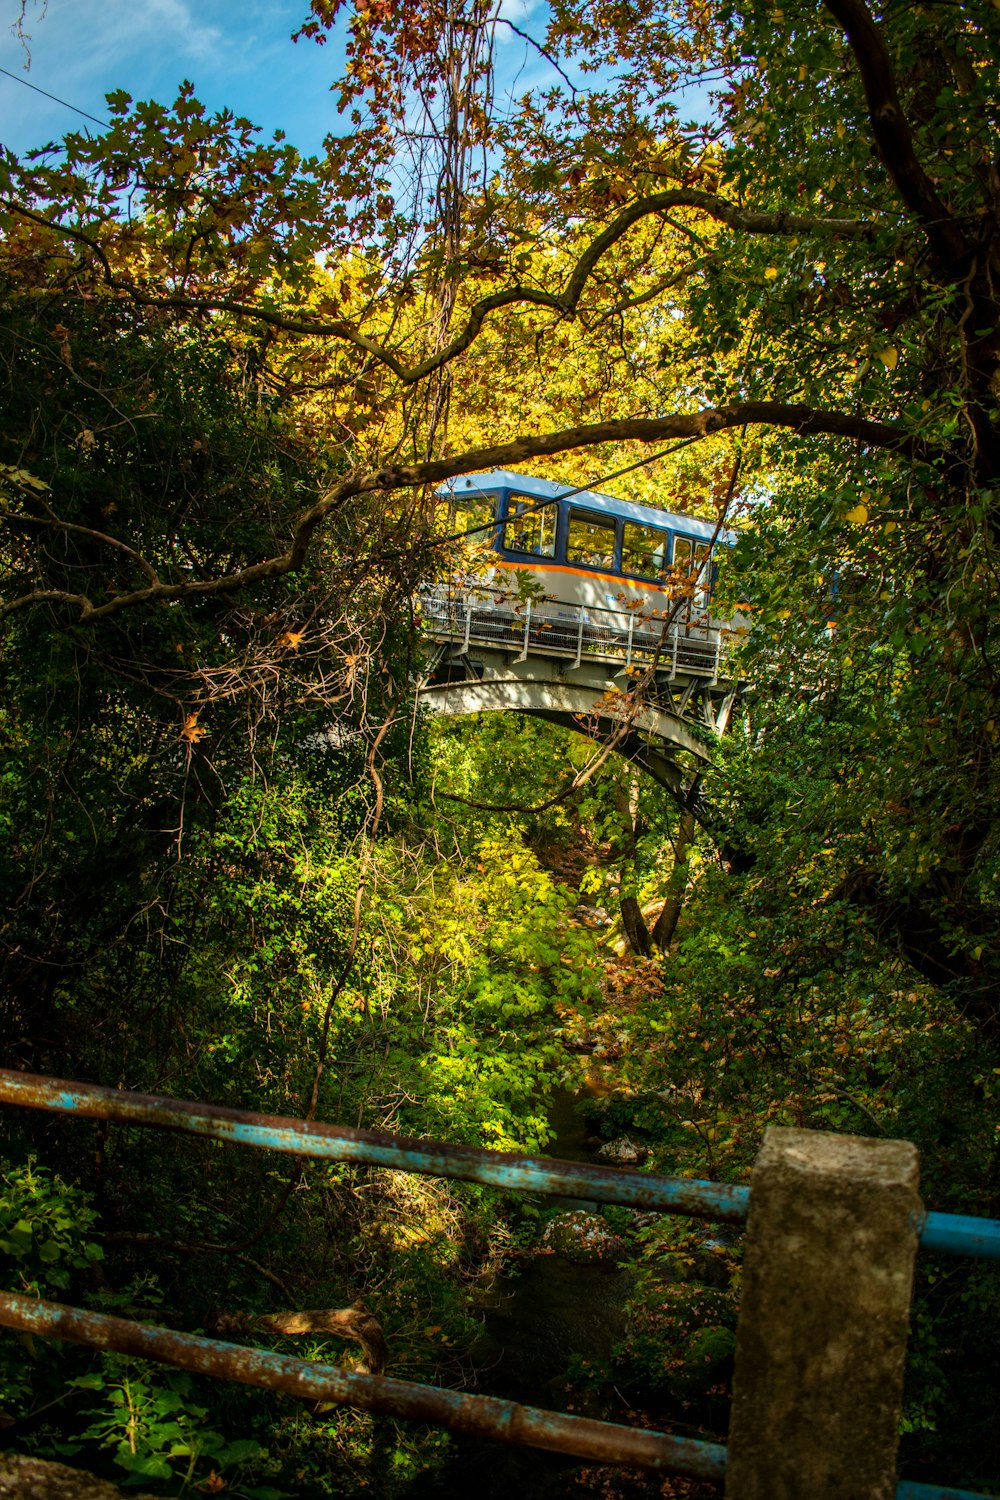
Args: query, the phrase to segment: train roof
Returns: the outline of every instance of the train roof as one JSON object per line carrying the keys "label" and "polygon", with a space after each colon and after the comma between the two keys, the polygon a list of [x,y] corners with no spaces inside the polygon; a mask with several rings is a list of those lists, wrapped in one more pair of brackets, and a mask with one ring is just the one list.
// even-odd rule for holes
{"label": "train roof", "polygon": [[[644,524],[666,527],[697,539],[711,540],[716,534],[715,523],[685,514],[672,513],[655,507],[633,503],[595,491],[579,490],[567,484],[504,470],[494,470],[489,472],[460,476],[443,484],[437,492],[442,495],[470,490],[516,489],[519,493],[542,499],[557,499],[567,495],[582,507],[600,511]],[[730,543],[735,541],[735,532],[730,528],[722,528],[717,540]]]}

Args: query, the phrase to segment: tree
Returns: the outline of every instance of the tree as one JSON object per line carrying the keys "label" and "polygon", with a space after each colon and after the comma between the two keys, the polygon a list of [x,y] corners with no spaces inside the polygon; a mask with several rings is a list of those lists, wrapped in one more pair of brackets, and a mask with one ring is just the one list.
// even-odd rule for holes
{"label": "tree", "polygon": [[[742,492],[755,519],[767,493],[774,559],[806,558],[820,594],[838,577],[865,618],[838,613],[840,639],[871,631],[901,663],[915,700],[941,687],[945,726],[962,723],[960,808],[944,796],[937,833],[952,826],[949,881],[899,882],[867,858],[843,873],[852,900],[928,974],[992,983],[984,914],[970,897],[992,836],[992,580],[998,447],[994,389],[1000,325],[994,290],[997,198],[995,95],[999,20],[990,8],[878,14],[860,0],[830,0],[826,7],[672,12],[651,3],[610,6],[598,26],[574,3],[554,6],[544,47],[568,81],[501,118],[490,97],[491,36],[501,21],[431,1],[378,13],[317,1],[303,31],[319,40],[346,16],[352,35],[341,98],[355,128],[308,162],[282,141],[262,142],[247,121],[207,116],[186,85],[172,109],[111,96],[112,126],[103,136],[68,136],[62,154],[4,166],[6,257],[19,296],[48,286],[106,316],[143,309],[201,339],[223,326],[254,350],[262,386],[293,395],[300,429],[338,455],[318,491],[239,557],[216,556],[193,578],[182,557],[147,556],[125,522],[95,527],[88,571],[72,587],[37,543],[23,489],[7,508],[20,551],[4,610],[53,605],[62,619],[92,623],[160,602],[232,594],[242,598],[302,569],[325,529],[379,515],[380,542],[358,558],[375,570],[388,553],[426,557],[429,485],[471,469],[567,456],[560,472],[578,475],[582,459],[684,438],[715,454],[722,434],[738,434],[749,455]],[[401,141],[413,148],[412,99],[420,97],[433,147],[434,203],[392,185]],[[766,572],[756,551],[752,569],[765,611],[787,587],[791,619],[808,607],[786,578]],[[683,124],[677,92],[694,88],[707,123]],[[504,440],[483,442],[496,431],[496,395],[506,412]]]}

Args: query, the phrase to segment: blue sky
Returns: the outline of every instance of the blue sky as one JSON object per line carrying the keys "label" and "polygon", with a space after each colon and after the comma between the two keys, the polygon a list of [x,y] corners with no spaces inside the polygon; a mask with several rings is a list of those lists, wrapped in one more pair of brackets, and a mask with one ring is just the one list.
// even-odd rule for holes
{"label": "blue sky", "polygon": [[[289,37],[307,15],[308,0],[48,0],[47,7],[29,0],[30,68],[14,30],[19,0],[0,0],[0,67],[102,119],[106,93],[122,87],[135,98],[172,101],[183,78],[192,80],[198,97],[212,110],[227,106],[271,132],[278,127],[303,151],[319,151],[324,134],[338,130],[338,118],[330,85],[341,69],[342,50],[335,36],[323,48],[308,40],[293,44]],[[0,73],[0,142],[20,153],[73,130],[88,128],[88,121]],[[502,27],[498,30],[501,78],[519,95],[535,85],[554,82],[554,74],[521,40]],[[502,11],[519,25],[540,35],[545,26],[543,0],[505,0]]]}

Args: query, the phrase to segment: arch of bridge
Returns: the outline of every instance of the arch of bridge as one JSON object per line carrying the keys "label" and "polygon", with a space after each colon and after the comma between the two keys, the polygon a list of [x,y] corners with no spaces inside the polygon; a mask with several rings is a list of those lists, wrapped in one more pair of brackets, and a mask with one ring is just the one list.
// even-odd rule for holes
{"label": "arch of bridge", "polygon": [[615,750],[636,763],[674,794],[682,794],[684,777],[671,756],[682,749],[704,763],[710,759],[706,747],[680,716],[656,705],[644,704],[636,710],[625,694],[608,693],[605,689],[562,680],[511,675],[425,685],[418,691],[417,702],[438,716],[461,716],[481,712],[517,712],[559,723],[600,742],[618,734]]}

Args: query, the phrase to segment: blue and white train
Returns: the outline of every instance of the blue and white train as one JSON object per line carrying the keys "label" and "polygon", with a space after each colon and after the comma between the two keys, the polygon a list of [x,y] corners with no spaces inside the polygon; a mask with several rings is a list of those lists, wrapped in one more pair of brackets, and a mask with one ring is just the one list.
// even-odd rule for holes
{"label": "blue and white train", "polygon": [[560,655],[595,654],[641,662],[657,649],[676,668],[679,651],[688,670],[714,674],[718,669],[720,640],[736,622],[713,615],[714,555],[734,542],[736,534],[704,520],[629,502],[594,491],[575,491],[564,484],[502,470],[455,478],[437,492],[448,513],[440,519],[450,535],[469,534],[469,544],[479,544],[479,563],[466,574],[460,568],[447,585],[451,612],[476,609],[482,630],[489,607],[512,641]]}

